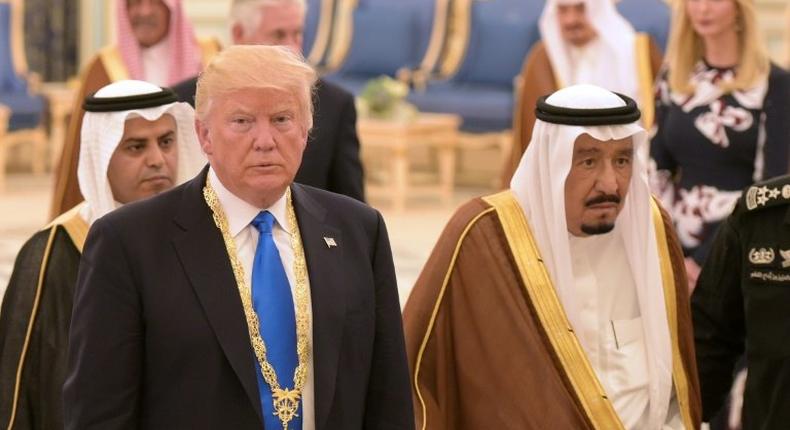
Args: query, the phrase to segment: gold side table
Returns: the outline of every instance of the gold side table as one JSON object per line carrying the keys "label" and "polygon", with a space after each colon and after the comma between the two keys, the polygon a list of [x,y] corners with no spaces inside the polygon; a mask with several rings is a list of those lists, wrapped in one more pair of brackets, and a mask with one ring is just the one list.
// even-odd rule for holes
{"label": "gold side table", "polygon": [[[380,186],[368,183],[366,188],[370,196],[388,196],[395,210],[403,210],[409,196],[428,193],[438,195],[443,204],[450,205],[452,201],[455,167],[455,153],[459,138],[460,117],[453,114],[420,113],[410,121],[363,118],[358,119],[357,127],[363,153],[366,159],[369,152],[383,152],[391,174],[387,184]],[[410,182],[411,166],[409,155],[409,150],[418,147],[425,147],[436,150],[438,161],[438,184],[425,186],[415,186]]]}

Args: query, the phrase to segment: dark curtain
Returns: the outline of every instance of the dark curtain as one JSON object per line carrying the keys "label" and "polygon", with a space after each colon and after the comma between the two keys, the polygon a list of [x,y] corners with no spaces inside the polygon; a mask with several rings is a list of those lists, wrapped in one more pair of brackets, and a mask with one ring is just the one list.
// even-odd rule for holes
{"label": "dark curtain", "polygon": [[29,69],[41,75],[43,81],[65,81],[77,74],[79,60],[78,51],[79,29],[79,0],[24,0],[25,9],[25,45]]}

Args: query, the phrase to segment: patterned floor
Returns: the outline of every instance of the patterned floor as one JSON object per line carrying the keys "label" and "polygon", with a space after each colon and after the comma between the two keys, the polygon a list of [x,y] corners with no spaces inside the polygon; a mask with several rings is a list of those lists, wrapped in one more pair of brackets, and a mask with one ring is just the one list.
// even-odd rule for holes
{"label": "patterned floor", "polygon": [[10,174],[7,178],[6,189],[0,193],[0,296],[4,292],[13,267],[14,260],[19,249],[32,234],[46,223],[50,199],[51,177],[22,174]]}

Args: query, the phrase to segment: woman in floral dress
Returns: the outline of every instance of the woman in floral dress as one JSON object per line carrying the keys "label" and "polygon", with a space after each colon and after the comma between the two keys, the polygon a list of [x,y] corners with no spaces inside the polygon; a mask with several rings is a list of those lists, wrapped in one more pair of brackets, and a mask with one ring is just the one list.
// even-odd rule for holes
{"label": "woman in floral dress", "polygon": [[754,0],[682,0],[675,3],[671,33],[665,68],[657,83],[656,122],[651,143],[651,185],[673,218],[685,255],[690,290],[694,285],[718,225],[731,211],[744,188],[756,181],[787,173],[790,142],[790,74],[770,63],[756,23]]}

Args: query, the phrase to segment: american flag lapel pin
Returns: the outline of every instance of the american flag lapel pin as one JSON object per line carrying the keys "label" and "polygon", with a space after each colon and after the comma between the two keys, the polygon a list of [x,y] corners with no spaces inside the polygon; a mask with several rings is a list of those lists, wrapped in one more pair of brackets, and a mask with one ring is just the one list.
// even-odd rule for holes
{"label": "american flag lapel pin", "polygon": [[330,237],[323,237],[324,240],[328,248],[337,247],[337,243],[335,242],[334,238]]}

